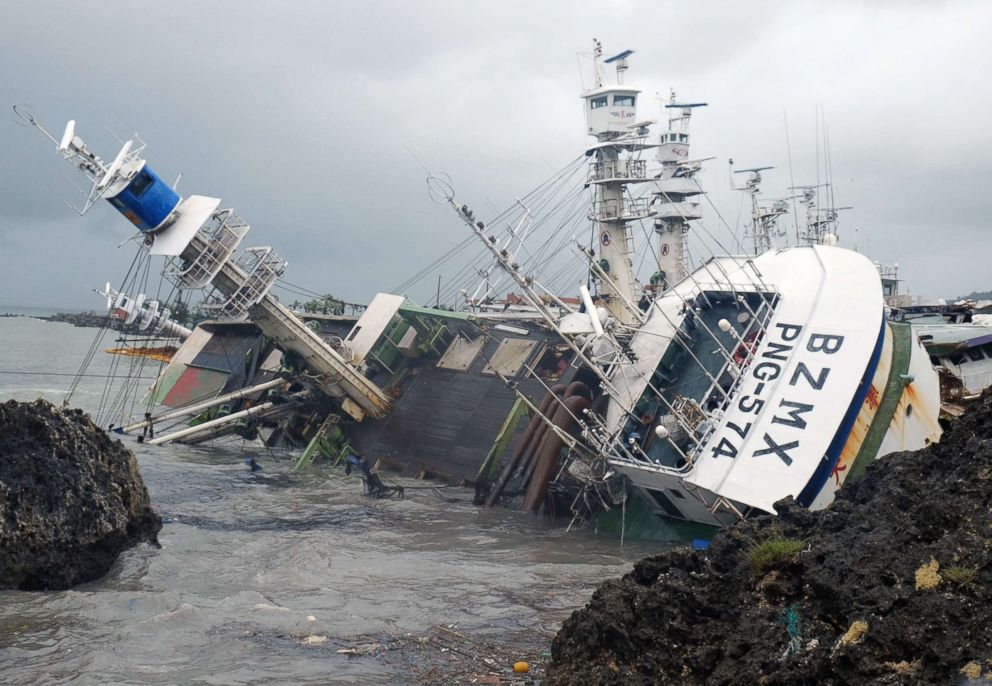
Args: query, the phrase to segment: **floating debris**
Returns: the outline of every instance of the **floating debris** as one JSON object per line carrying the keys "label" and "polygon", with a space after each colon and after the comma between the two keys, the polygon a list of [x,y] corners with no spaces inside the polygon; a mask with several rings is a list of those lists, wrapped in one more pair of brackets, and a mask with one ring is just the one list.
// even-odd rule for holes
{"label": "floating debris", "polygon": [[311,634],[300,639],[300,643],[303,645],[313,646],[314,645],[321,645],[325,643],[329,640],[327,636]]}
{"label": "floating debris", "polygon": [[[400,636],[380,636],[373,640],[369,637],[361,638],[351,645],[337,651],[342,654],[378,660],[384,664],[402,665],[413,681],[422,684],[514,684],[518,685],[538,683],[546,655],[539,654],[548,639],[545,635],[534,632],[518,632],[495,635],[462,632],[447,626],[437,625],[425,633]],[[534,655],[525,661],[519,658],[524,654]]]}

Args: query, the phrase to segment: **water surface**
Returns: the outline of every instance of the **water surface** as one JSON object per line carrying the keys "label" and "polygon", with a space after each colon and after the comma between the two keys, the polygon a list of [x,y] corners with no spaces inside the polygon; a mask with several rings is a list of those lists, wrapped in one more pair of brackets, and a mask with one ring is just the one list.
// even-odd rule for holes
{"label": "water surface", "polygon": [[[126,440],[137,456],[154,505],[165,521],[158,550],[145,545],[125,553],[106,577],[66,592],[0,592],[0,682],[22,684],[384,684],[413,682],[411,665],[377,656],[350,658],[335,651],[356,642],[427,632],[440,623],[468,635],[507,637],[527,633],[534,656],[545,650],[562,619],[584,603],[597,583],[629,570],[630,562],[657,548],[642,545],[624,545],[584,530],[564,532],[562,523],[501,509],[483,510],[471,505],[471,491],[455,488],[432,490],[429,483],[407,480],[407,498],[377,502],[362,496],[360,480],[319,465],[302,474],[291,472],[289,456],[249,449],[236,439],[217,447],[147,446]],[[0,318],[0,400],[45,398],[60,403],[97,331],[25,318]],[[114,343],[110,334],[98,345],[91,365],[73,397],[72,404],[93,412],[120,396],[119,387],[105,384],[113,357],[101,351]],[[264,470],[252,475],[242,463],[246,454],[254,454]],[[329,638],[326,643],[306,644],[310,635]],[[139,373],[152,378],[158,365],[150,365]]]}

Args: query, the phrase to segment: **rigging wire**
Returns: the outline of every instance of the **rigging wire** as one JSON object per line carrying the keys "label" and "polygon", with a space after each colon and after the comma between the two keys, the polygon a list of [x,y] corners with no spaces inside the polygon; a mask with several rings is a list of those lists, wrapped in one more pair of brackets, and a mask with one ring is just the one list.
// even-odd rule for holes
{"label": "rigging wire", "polygon": [[[36,376],[44,376],[73,377],[106,379],[111,376],[108,374],[97,374],[89,373],[79,374],[79,372],[58,372],[36,371],[14,370],[0,370],[0,374]],[[145,380],[153,380],[158,377],[141,377]]]}
{"label": "rigging wire", "polygon": [[827,168],[827,186],[829,197],[829,208],[836,208],[835,191],[833,180],[832,157],[832,149],[830,144],[829,129],[824,120],[824,137],[825,153]]}
{"label": "rigging wire", "polygon": [[819,102],[815,106],[815,148],[816,170],[816,188],[820,188],[820,124],[820,115]]}
{"label": "rigging wire", "polygon": [[393,289],[393,292],[401,293],[441,266],[449,259],[463,250],[475,240],[475,236],[469,235],[446,252],[434,261]]}
{"label": "rigging wire", "polygon": [[787,114],[783,107],[783,116],[789,166],[790,183],[793,209],[794,226],[796,234],[797,246],[800,242],[799,217],[798,213],[796,191],[796,187],[793,170],[793,164]]}
{"label": "rigging wire", "polygon": [[[717,207],[709,197],[703,190],[697,179],[693,178],[693,180],[700,192],[706,199],[708,203],[721,223],[733,238],[737,235],[732,231]],[[723,253],[729,255],[735,254],[725,248],[721,242],[700,223],[699,226],[704,229],[704,232],[711,237]],[[743,251],[743,247],[738,240],[738,247]],[[743,203],[743,195],[742,200]]]}
{"label": "rigging wire", "polygon": [[[570,238],[570,233],[561,234],[564,229],[573,229],[575,220],[582,210],[585,191],[582,187],[576,188],[570,183],[582,166],[576,165],[570,177],[566,177],[555,187],[548,187],[548,191],[538,204],[530,203],[525,210],[520,210],[521,217],[524,211],[538,218],[529,226],[529,232],[526,237],[529,243],[541,242],[540,248],[532,252],[526,243],[509,231],[504,234],[504,240],[509,246],[507,250],[516,251],[515,258],[523,270],[534,272],[530,275],[539,279],[553,263],[556,257],[560,254]],[[483,266],[477,270],[482,276],[497,269],[497,264],[491,257],[487,257],[488,250],[482,249]],[[449,284],[446,294],[457,293],[467,285],[454,278]],[[496,291],[508,278],[504,273],[489,289],[489,293]],[[540,235],[545,228],[549,233],[548,237]],[[554,223],[550,220],[561,217]]]}
{"label": "rigging wire", "polygon": [[[116,396],[112,400],[113,386],[112,380],[108,379],[105,384],[98,407],[98,425],[102,425],[113,416],[115,405],[119,402],[123,388],[119,388]],[[127,293],[139,293],[144,291],[144,286],[147,280],[150,257],[145,253],[130,283],[125,281],[120,292]],[[111,364],[111,370],[115,382],[118,377],[118,371],[120,367],[120,355],[114,355]],[[130,361],[130,367],[134,367],[134,357]],[[125,377],[124,388],[127,382]]]}
{"label": "rigging wire", "polygon": [[[63,404],[67,406],[70,402],[77,389],[82,376],[79,376],[87,371],[97,350],[100,346],[103,339],[112,321],[111,313],[108,311],[105,321],[104,326],[99,329],[86,353],[80,366],[77,371],[77,377],[72,380],[63,399]],[[124,278],[125,282],[127,281],[133,271],[144,251],[144,246],[140,246]]]}
{"label": "rigging wire", "polygon": [[[536,238],[562,208],[574,202],[573,194],[579,194],[568,181],[574,179],[578,172],[584,170],[584,154],[568,162],[566,166],[504,211],[484,223],[487,228],[492,229],[506,222],[506,229],[500,233],[509,244],[508,250],[514,250],[519,253],[519,264],[526,265],[538,257],[514,235],[514,224],[526,230],[528,240]],[[487,258],[488,250],[483,249],[462,265],[455,275],[449,278],[441,294],[440,302],[457,304],[458,296],[472,284],[466,280],[475,273],[485,278],[487,272],[492,273],[494,266],[491,258]],[[446,254],[405,281],[398,290],[405,290],[437,271],[438,267],[477,238],[470,234]],[[525,226],[521,220],[528,216],[538,217]],[[548,247],[543,240],[541,254],[546,253]]]}

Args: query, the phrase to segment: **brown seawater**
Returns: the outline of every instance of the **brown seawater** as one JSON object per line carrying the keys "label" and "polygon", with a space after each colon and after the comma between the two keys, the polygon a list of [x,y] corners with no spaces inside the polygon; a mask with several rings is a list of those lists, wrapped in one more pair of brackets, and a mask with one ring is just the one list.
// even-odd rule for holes
{"label": "brown seawater", "polygon": [[[657,545],[626,545],[586,530],[564,532],[564,523],[500,509],[484,510],[471,505],[471,491],[457,488],[431,490],[428,483],[403,479],[408,495],[402,500],[374,501],[363,496],[358,478],[325,466],[294,474],[289,455],[248,448],[238,439],[214,447],[148,446],[124,439],[136,454],[154,505],[164,520],[159,549],[143,546],[126,552],[106,577],[69,591],[40,593],[0,591],[0,682],[16,684],[325,684],[329,683],[384,684],[413,682],[423,667],[381,652],[351,658],[336,651],[343,646],[429,632],[436,624],[496,641],[526,635],[520,659],[539,659],[564,617],[586,601],[597,584],[628,571],[631,562],[657,549]],[[97,331],[25,318],[0,318],[0,400],[45,398],[59,403]],[[107,335],[71,403],[91,412],[99,407],[112,357],[101,351],[114,343]],[[254,455],[264,470],[252,474],[243,463],[246,455]],[[142,373],[154,377],[156,365]]]}

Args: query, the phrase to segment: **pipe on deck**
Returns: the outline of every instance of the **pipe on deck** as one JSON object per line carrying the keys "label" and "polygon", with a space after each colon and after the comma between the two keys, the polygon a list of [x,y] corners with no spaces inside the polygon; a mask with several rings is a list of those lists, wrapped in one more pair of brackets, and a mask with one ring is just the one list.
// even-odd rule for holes
{"label": "pipe on deck", "polygon": [[523,469],[541,440],[546,426],[542,416],[549,412],[556,397],[563,395],[566,390],[565,385],[557,384],[546,393],[538,408],[538,413],[531,417],[520,442],[498,478],[485,503],[487,507],[493,506],[505,487],[512,475],[517,469],[518,463]]}
{"label": "pipe on deck", "polygon": [[[544,501],[549,483],[557,467],[563,441],[557,433],[551,430],[546,430],[533,471],[522,506],[523,511],[537,512]],[[590,406],[590,399],[580,394],[576,394],[565,398],[555,411],[552,422],[555,426],[566,432],[571,428],[575,421],[574,417],[579,415]]]}
{"label": "pipe on deck", "polygon": [[279,378],[262,383],[255,386],[245,388],[198,403],[168,411],[160,415],[124,426],[120,431],[126,433],[152,425],[156,422],[172,419],[199,412],[221,403],[242,398],[251,394],[261,392],[275,388],[286,383],[285,379]]}
{"label": "pipe on deck", "polygon": [[[521,469],[523,473],[522,486],[527,487],[529,484],[536,466],[537,459],[543,449],[543,443],[548,435],[556,433],[549,428],[547,421],[543,421],[540,439],[533,444],[533,449],[523,462]],[[586,384],[582,382],[574,381],[565,388],[563,398],[579,396],[592,400],[592,393]],[[561,409],[562,400],[555,405],[555,409]],[[548,421],[552,420],[554,416],[553,410],[548,417]]]}
{"label": "pipe on deck", "polygon": [[[151,445],[158,445],[211,429],[247,417],[261,413],[277,405],[276,403],[269,401],[226,416],[215,419],[162,436],[146,441]],[[288,401],[308,396],[307,390],[287,398]]]}

